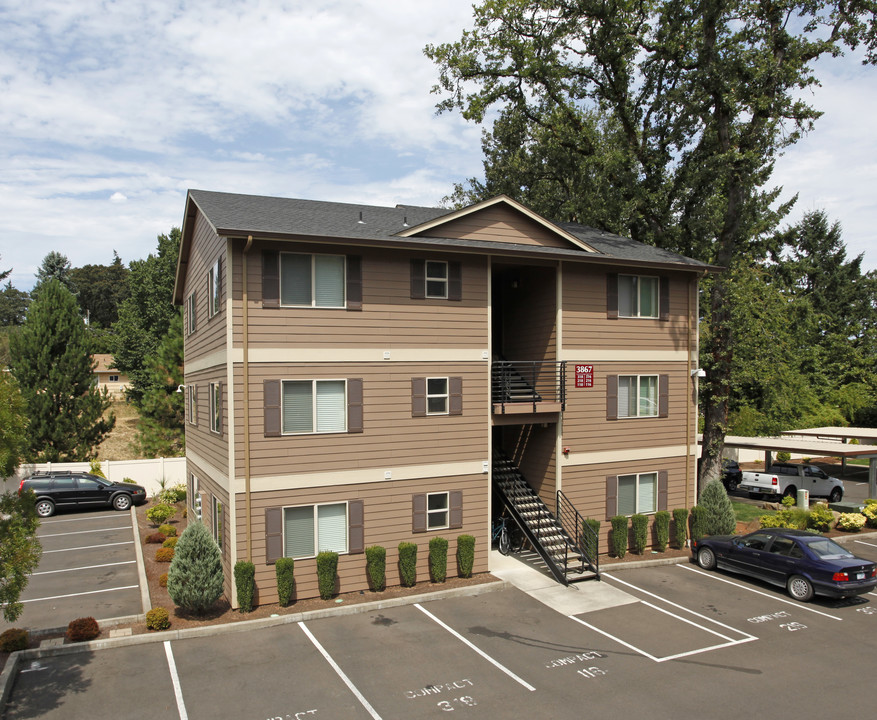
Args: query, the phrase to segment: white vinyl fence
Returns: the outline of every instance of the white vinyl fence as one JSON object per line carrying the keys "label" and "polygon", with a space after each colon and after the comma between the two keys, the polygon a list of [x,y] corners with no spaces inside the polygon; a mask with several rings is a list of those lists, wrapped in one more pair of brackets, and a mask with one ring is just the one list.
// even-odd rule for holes
{"label": "white vinyl fence", "polygon": [[[101,461],[101,469],[108,480],[120,482],[127,478],[144,487],[150,497],[161,489],[161,482],[163,478],[167,487],[186,483],[186,457],[133,460]],[[21,480],[37,472],[55,470],[67,470],[79,472],[90,472],[90,465],[87,461],[86,462],[40,463],[22,465],[13,476],[4,481],[4,490],[17,490]]]}

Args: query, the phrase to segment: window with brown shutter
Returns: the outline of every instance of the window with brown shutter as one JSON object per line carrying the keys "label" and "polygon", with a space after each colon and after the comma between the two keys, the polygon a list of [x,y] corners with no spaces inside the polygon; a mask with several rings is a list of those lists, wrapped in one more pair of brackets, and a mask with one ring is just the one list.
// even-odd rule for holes
{"label": "window with brown shutter", "polygon": [[618,417],[618,375],[609,375],[607,378],[607,420],[616,420]]}
{"label": "window with brown shutter", "polygon": [[348,310],[355,311],[362,310],[363,303],[362,270],[362,258],[359,256],[347,256],[346,261],[346,305]]}
{"label": "window with brown shutter", "polygon": [[283,557],[283,517],[281,508],[267,508],[265,511],[265,523],[266,533],[265,537],[266,549],[266,564],[274,564],[278,558]]}
{"label": "window with brown shutter", "polygon": [[425,493],[419,493],[412,496],[412,532],[417,533],[424,533],[427,529],[427,517],[426,515],[427,497]]}
{"label": "window with brown shutter", "polygon": [[661,321],[669,321],[670,317],[670,285],[669,278],[665,276],[661,276],[659,279],[660,286],[659,293],[660,297],[659,302],[659,316]]}
{"label": "window with brown shutter", "polygon": [[462,491],[452,491],[450,494],[450,502],[449,525],[449,529],[458,529],[462,527],[463,523],[463,495]]}
{"label": "window with brown shutter", "polygon": [[413,299],[421,299],[425,298],[425,260],[419,259],[412,259],[410,265],[410,297]]}
{"label": "window with brown shutter", "polygon": [[364,504],[362,500],[353,500],[348,502],[348,554],[360,554],[364,552]]}
{"label": "window with brown shutter", "polygon": [[347,433],[363,433],[363,382],[362,378],[349,378],[347,381]]}
{"label": "window with brown shutter", "polygon": [[618,319],[618,273],[608,273],[606,277],[607,283],[607,319]]}
{"label": "window with brown shutter", "polygon": [[462,377],[450,377],[449,380],[450,395],[449,410],[449,415],[462,415],[463,411],[462,390]]}
{"label": "window with brown shutter", "polygon": [[611,475],[606,477],[606,517],[609,519],[617,515],[617,486],[618,484],[616,475]]}
{"label": "window with brown shutter", "polygon": [[279,252],[275,250],[262,250],[262,306],[266,308],[278,308],[280,304],[280,282],[279,259]]}
{"label": "window with brown shutter", "polygon": [[664,418],[668,417],[669,407],[669,375],[663,374],[659,376],[659,391],[658,416]]}
{"label": "window with brown shutter", "polygon": [[276,437],[281,435],[281,384],[280,380],[265,380],[263,383],[264,407],[264,437]]}
{"label": "window with brown shutter", "polygon": [[411,379],[412,413],[412,417],[425,417],[427,413],[426,402],[426,377],[417,377]]}

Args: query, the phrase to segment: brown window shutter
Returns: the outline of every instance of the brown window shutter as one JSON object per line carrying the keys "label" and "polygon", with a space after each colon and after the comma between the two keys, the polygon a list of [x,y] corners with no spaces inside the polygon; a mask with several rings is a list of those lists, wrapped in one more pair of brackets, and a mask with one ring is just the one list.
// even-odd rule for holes
{"label": "brown window shutter", "polygon": [[347,429],[348,433],[363,433],[363,382],[362,378],[351,378],[347,380]]}
{"label": "brown window shutter", "polygon": [[357,311],[362,310],[362,287],[361,256],[347,256],[346,261],[346,285],[347,309]]}
{"label": "brown window shutter", "polygon": [[462,377],[449,377],[449,415],[463,415],[462,400]]}
{"label": "brown window shutter", "polygon": [[426,379],[422,377],[411,378],[412,410],[412,417],[426,417]]}
{"label": "brown window shutter", "polygon": [[663,418],[668,417],[669,399],[669,375],[663,374],[659,376],[659,387],[658,416]]}
{"label": "brown window shutter", "polygon": [[412,299],[421,299],[425,298],[425,260],[411,259],[410,295]]}
{"label": "brown window shutter", "polygon": [[661,321],[669,321],[670,317],[670,287],[669,278],[665,276],[661,276],[659,280],[659,316]]}
{"label": "brown window shutter", "polygon": [[271,250],[263,250],[262,255],[262,306],[274,308],[279,307],[280,303],[280,283],[279,260],[279,252]]}
{"label": "brown window shutter", "polygon": [[266,508],[265,513],[266,551],[266,564],[274,564],[278,558],[283,557],[283,533],[282,512],[282,508]]}
{"label": "brown window shutter", "polygon": [[354,500],[348,502],[348,550],[349,554],[360,554],[364,552],[364,504],[362,500]]}
{"label": "brown window shutter", "polygon": [[463,523],[463,508],[462,491],[450,491],[449,496],[450,511],[449,514],[449,529],[458,529],[462,527]]}
{"label": "brown window shutter", "polygon": [[664,511],[668,509],[668,473],[665,469],[658,472],[658,503],[657,510]]}
{"label": "brown window shutter", "polygon": [[280,380],[265,380],[263,383],[264,407],[264,437],[276,437],[281,435],[281,384]]}
{"label": "brown window shutter", "polygon": [[607,420],[618,420],[618,375],[609,375],[607,378]]}
{"label": "brown window shutter", "polygon": [[617,515],[617,491],[618,481],[616,475],[606,477],[606,514],[607,520]]}
{"label": "brown window shutter", "polygon": [[618,273],[610,273],[606,275],[607,283],[607,319],[618,319]]}
{"label": "brown window shutter", "polygon": [[412,495],[412,531],[415,533],[422,533],[427,531],[427,523],[426,508],[427,502],[425,493],[421,493]]}
{"label": "brown window shutter", "polygon": [[460,262],[448,262],[448,300],[453,301],[462,301],[462,267]]}

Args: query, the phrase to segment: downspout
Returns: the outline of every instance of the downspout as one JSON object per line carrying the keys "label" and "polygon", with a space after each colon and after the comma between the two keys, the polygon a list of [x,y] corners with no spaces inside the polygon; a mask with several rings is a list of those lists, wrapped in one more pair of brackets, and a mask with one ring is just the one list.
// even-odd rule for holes
{"label": "downspout", "polygon": [[248,355],[248,275],[247,262],[248,254],[253,242],[253,236],[249,235],[242,256],[242,321],[243,325],[242,338],[242,348],[243,354],[242,371],[243,393],[243,425],[244,453],[246,545],[246,560],[252,563],[251,501],[250,449],[249,434],[249,378]]}
{"label": "downspout", "polygon": [[[692,345],[693,341],[692,300],[692,291],[696,280],[690,280],[687,295],[688,346],[687,351],[687,375],[689,382],[689,395],[686,399],[686,466],[685,497],[689,498],[691,479],[691,454],[692,450],[691,425],[691,407],[693,399],[696,380],[692,375]],[[697,504],[695,497],[692,504]]]}

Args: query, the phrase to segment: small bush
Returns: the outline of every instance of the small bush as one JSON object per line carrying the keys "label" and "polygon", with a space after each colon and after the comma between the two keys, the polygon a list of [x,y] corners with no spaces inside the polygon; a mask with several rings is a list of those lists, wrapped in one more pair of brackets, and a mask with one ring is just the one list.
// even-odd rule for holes
{"label": "small bush", "polygon": [[447,573],[447,560],[448,542],[446,538],[440,537],[434,537],[429,542],[429,561],[431,578],[433,582],[440,583],[445,582]]}
{"label": "small bush", "polygon": [[599,520],[591,518],[585,518],[583,524],[590,529],[590,531],[583,529],[583,540],[584,547],[588,560],[593,562],[596,558],[598,553],[599,537],[600,528],[601,524]]}
{"label": "small bush", "polygon": [[162,547],[167,548],[174,548],[176,545],[179,539],[178,537],[169,537],[162,543]]}
{"label": "small bush", "polygon": [[164,573],[159,576],[159,580],[158,580],[160,588],[161,587],[167,587],[168,577],[168,573]]}
{"label": "small bush", "polygon": [[29,636],[28,631],[23,629],[11,628],[0,634],[0,652],[10,653],[27,649],[29,642]]}
{"label": "small bush", "polygon": [[837,529],[849,532],[859,532],[865,525],[866,520],[865,516],[860,513],[844,513],[839,516],[836,525]]}
{"label": "small bush", "polygon": [[173,560],[175,553],[175,548],[163,547],[157,550],[155,557],[156,562],[164,563],[165,562],[169,563]]}
{"label": "small bush", "polygon": [[810,515],[809,511],[800,510],[796,508],[785,508],[772,515],[763,515],[759,519],[762,528],[807,529]]}
{"label": "small bush", "polygon": [[790,461],[791,457],[790,453],[786,451],[780,451],[776,453],[776,458],[777,462],[785,463]]}
{"label": "small bush", "polygon": [[147,517],[156,527],[163,524],[177,513],[177,509],[174,507],[164,503],[159,503],[150,508],[146,512]]}
{"label": "small bush", "polygon": [[335,593],[335,589],[338,559],[338,553],[331,551],[323,551],[317,554],[317,563],[318,585],[320,597],[325,600],[330,599]]}
{"label": "small bush", "polygon": [[171,624],[168,610],[163,607],[156,607],[146,613],[146,626],[149,631],[160,631],[170,628]]}
{"label": "small bush", "polygon": [[643,554],[648,543],[648,529],[649,519],[646,515],[640,514],[634,514],[631,518],[631,522],[633,533],[633,543],[631,549],[633,553],[641,555]]}
{"label": "small bush", "polygon": [[281,607],[287,607],[290,603],[292,599],[295,585],[294,576],[294,558],[281,557],[276,560],[275,567],[275,572],[277,580],[278,593],[279,603]]}
{"label": "small bush", "polygon": [[697,505],[691,508],[689,519],[689,535],[692,541],[698,541],[707,534],[705,530],[706,520],[706,512],[703,507]]}
{"label": "small bush", "polygon": [[689,511],[685,508],[677,508],[672,511],[674,526],[674,547],[678,549],[683,549],[686,545],[688,537],[688,523]]}
{"label": "small bush", "polygon": [[730,535],[736,532],[736,517],[722,481],[717,479],[709,482],[703,490],[698,504],[703,510],[703,522],[702,531],[698,539],[704,535]]}
{"label": "small bush", "polygon": [[416,583],[417,544],[410,542],[403,542],[398,545],[399,561],[399,571],[401,584],[406,587],[413,587]]}
{"label": "small bush", "polygon": [[156,532],[149,535],[145,538],[146,543],[155,544],[162,544],[167,538],[167,536],[160,532]]}
{"label": "small bush", "polygon": [[163,489],[156,495],[156,500],[161,503],[173,505],[185,501],[187,496],[187,490],[185,484],[181,484]]}
{"label": "small bush", "polygon": [[381,546],[371,546],[365,548],[366,564],[366,569],[371,589],[379,592],[384,590],[386,586],[386,549]]}
{"label": "small bush", "polygon": [[789,508],[795,506],[797,503],[797,498],[790,496],[783,496],[781,500],[781,504],[785,507]]}
{"label": "small bush", "polygon": [[247,613],[252,611],[255,593],[255,565],[251,562],[242,560],[235,563],[234,572],[237,600],[240,612]]}
{"label": "small bush", "polygon": [[92,640],[99,636],[100,630],[98,623],[93,617],[86,617],[76,619],[70,622],[67,629],[66,634],[67,639],[72,642],[87,641]]}
{"label": "small bush", "polygon": [[122,479],[123,484],[124,483],[131,484],[136,484],[134,480],[132,478],[126,477]]}
{"label": "small bush", "polygon": [[807,522],[807,527],[821,532],[825,532],[829,530],[834,518],[833,513],[826,504],[819,503],[811,507]]}
{"label": "small bush", "polygon": [[211,608],[219,598],[223,590],[223,574],[221,553],[210,532],[203,523],[197,521],[189,524],[181,535],[176,547],[168,550],[175,553],[169,569],[168,592],[175,604],[188,611],[201,615]]}
{"label": "small bush", "polygon": [[628,545],[628,517],[621,515],[616,515],[610,519],[611,526],[610,539],[613,556],[620,559],[624,558],[626,554]]}
{"label": "small bush", "polygon": [[866,500],[866,504],[862,511],[862,513],[866,519],[866,523],[869,528],[877,528],[877,504],[872,500]]}
{"label": "small bush", "polygon": [[163,534],[168,538],[172,537],[176,537],[178,533],[176,526],[168,524],[163,524],[158,527],[158,532]]}
{"label": "small bush", "polygon": [[97,458],[93,458],[93,459],[89,461],[90,466],[89,473],[96,476],[106,479],[106,477],[102,469],[101,462]]}
{"label": "small bush", "polygon": [[460,577],[467,578],[472,576],[474,565],[475,545],[476,539],[473,535],[463,534],[457,537],[457,553],[458,573]]}
{"label": "small bush", "polygon": [[663,553],[666,549],[669,541],[669,531],[671,514],[667,511],[658,511],[655,515],[654,527],[655,529],[655,549],[659,552]]}

